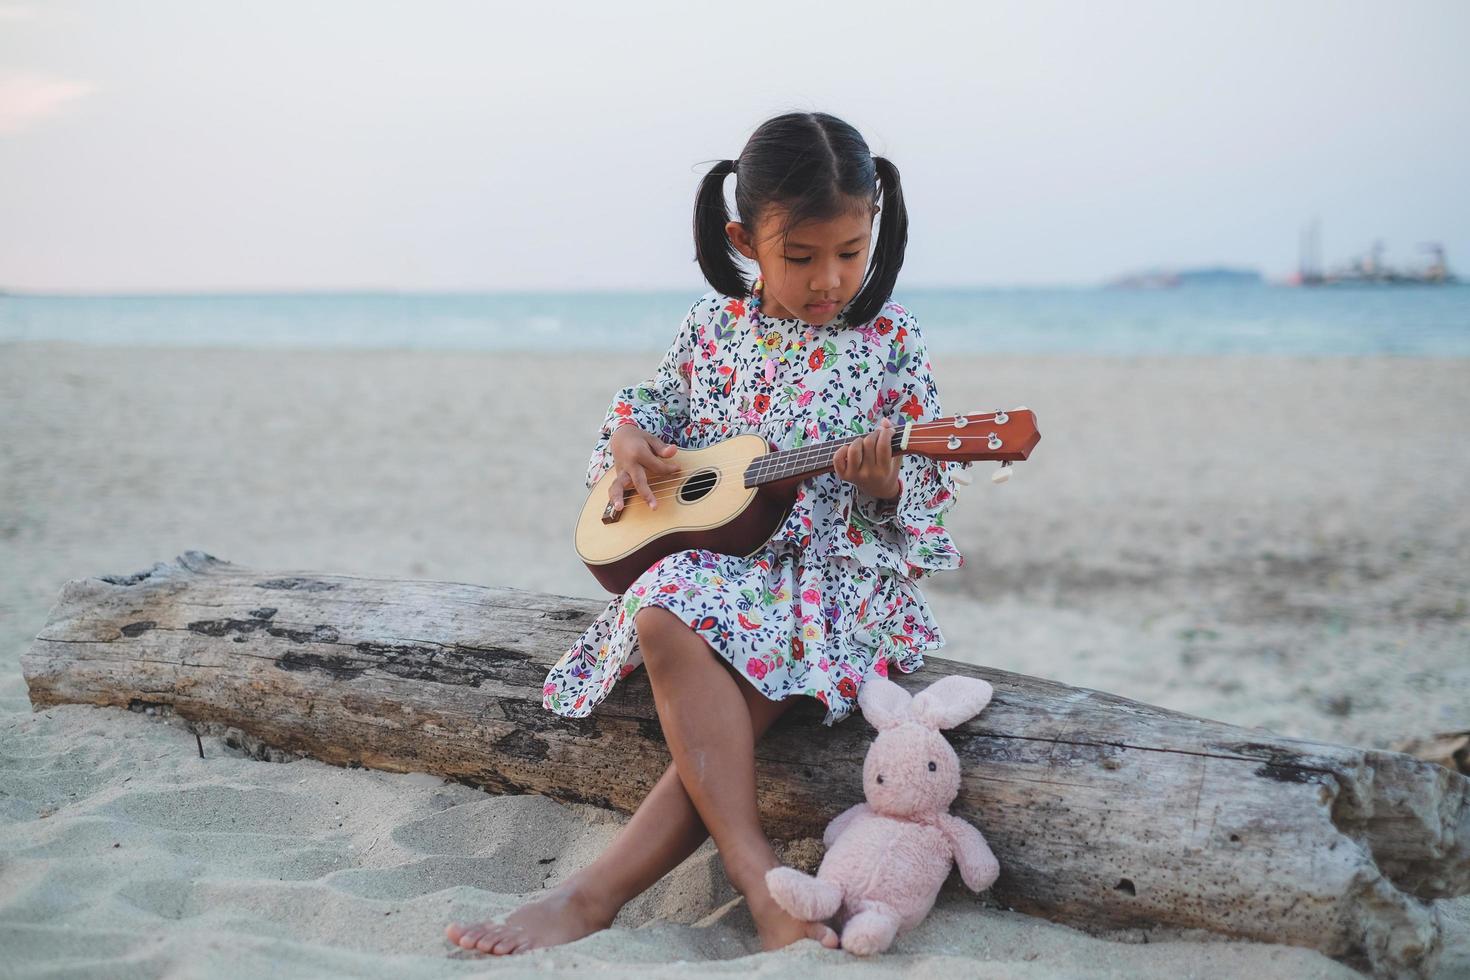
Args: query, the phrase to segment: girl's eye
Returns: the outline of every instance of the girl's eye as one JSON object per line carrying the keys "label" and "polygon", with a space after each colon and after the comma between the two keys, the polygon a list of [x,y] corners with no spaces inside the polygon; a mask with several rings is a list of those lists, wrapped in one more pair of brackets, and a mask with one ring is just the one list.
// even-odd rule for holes
{"label": "girl's eye", "polygon": [[[786,261],[793,264],[807,264],[811,261],[810,257],[797,258],[797,257],[784,256]],[[848,253],[840,253],[841,258],[849,260],[856,258],[862,253],[858,252],[850,252]]]}

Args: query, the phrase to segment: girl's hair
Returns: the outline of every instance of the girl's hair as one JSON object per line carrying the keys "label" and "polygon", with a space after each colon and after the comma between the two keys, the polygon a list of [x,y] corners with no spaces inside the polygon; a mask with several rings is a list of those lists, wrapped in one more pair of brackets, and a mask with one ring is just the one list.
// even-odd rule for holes
{"label": "girl's hair", "polygon": [[852,125],[825,113],[787,113],[764,122],[750,137],[737,160],[720,160],[703,179],[696,198],[694,228],[697,259],[708,283],[725,296],[746,296],[753,287],[738,267],[739,256],[724,228],[731,219],[725,201],[723,179],[736,174],[735,205],[741,220],[753,233],[763,213],[774,203],[787,209],[781,235],[805,220],[827,220],[882,201],[877,246],[861,287],[844,317],[850,325],[871,321],[891,295],[904,259],[908,220],[897,168],[888,160],[872,155],[864,139]]}

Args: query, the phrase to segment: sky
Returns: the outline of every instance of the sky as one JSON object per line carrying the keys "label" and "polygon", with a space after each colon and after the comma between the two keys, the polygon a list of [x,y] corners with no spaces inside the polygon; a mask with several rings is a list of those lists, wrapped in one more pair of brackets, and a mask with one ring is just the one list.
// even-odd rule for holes
{"label": "sky", "polygon": [[75,2],[0,0],[0,290],[68,292],[299,290],[566,290],[703,288],[689,230],[696,185],[713,161],[734,156],[760,121],[790,109],[827,111],[850,122],[901,171],[912,224],[902,286],[1088,285],[1131,270],[1225,264],[1282,276],[1294,270],[1302,225],[1318,218],[1325,264],[1340,264],[1382,238],[1390,263],[1416,264],[1421,242],[1443,242],[1453,267],[1470,276],[1470,2],[1129,2],[907,3],[695,2],[538,3],[336,0]]}

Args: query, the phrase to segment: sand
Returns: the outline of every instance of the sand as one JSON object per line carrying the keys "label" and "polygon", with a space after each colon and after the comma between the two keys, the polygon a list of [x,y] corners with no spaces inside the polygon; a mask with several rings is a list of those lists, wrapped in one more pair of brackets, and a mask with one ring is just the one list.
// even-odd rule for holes
{"label": "sand", "polygon": [[[27,976],[293,975],[397,977],[524,974],[846,976],[859,969],[922,976],[1350,977],[1352,971],[1305,949],[1152,936],[1147,944],[1110,941],[997,908],[950,885],[931,917],[874,965],[811,944],[760,954],[749,920],[708,846],[622,913],[614,929],[561,948],[496,962],[452,949],[441,938],[445,921],[499,914],[593,860],[622,818],[535,797],[495,796],[430,777],[254,761],[207,737],[204,760],[182,729],[129,711],[69,706],[31,713],[18,660],[66,579],[139,570],[193,547],[247,567],[504,584],[574,595],[600,594],[569,546],[591,432],[615,386],[646,374],[653,357],[111,349],[59,343],[0,346],[0,946],[0,973]],[[926,589],[949,641],[945,655],[1103,689],[1191,713],[1290,734],[1379,747],[1429,732],[1470,728],[1470,461],[1459,426],[1470,413],[1470,361],[1400,359],[1012,357],[958,357],[935,365],[947,406],[968,411],[1026,404],[1038,411],[1044,441],[1008,486],[992,487],[982,466],[952,515],[968,566],[932,579]],[[1444,903],[1448,936],[1440,976],[1470,975],[1470,900]]]}

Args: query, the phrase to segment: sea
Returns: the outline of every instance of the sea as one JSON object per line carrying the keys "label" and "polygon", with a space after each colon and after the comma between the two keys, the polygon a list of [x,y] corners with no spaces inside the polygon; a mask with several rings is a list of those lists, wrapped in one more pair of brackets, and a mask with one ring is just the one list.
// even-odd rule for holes
{"label": "sea", "polygon": [[[93,295],[0,294],[0,342],[57,341],[136,347],[216,347],[270,349],[409,349],[447,351],[663,351],[701,289],[642,292],[419,293],[403,292]],[[1074,353],[1108,355],[1229,355],[1470,357],[1470,285],[1292,288],[1264,285],[1203,285],[1161,289],[1075,288],[917,288],[897,291],[894,298],[915,314],[931,350],[958,353]]]}

